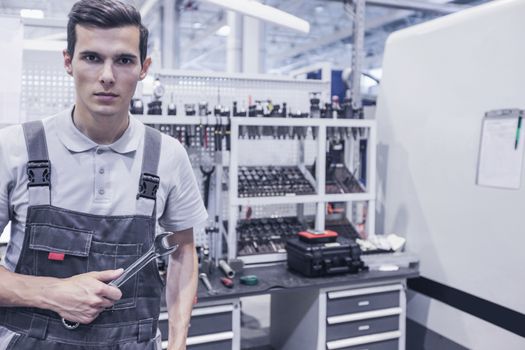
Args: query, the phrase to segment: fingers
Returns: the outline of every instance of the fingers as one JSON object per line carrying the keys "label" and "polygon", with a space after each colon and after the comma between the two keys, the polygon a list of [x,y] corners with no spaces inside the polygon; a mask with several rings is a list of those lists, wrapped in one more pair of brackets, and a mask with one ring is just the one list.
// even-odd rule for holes
{"label": "fingers", "polygon": [[113,302],[120,300],[122,296],[122,293],[119,288],[112,286],[108,285],[104,285],[104,286],[99,295]]}
{"label": "fingers", "polygon": [[100,307],[102,311],[108,308],[109,308],[113,307],[114,303],[114,301],[106,298],[101,298],[103,299],[100,304]]}
{"label": "fingers", "polygon": [[108,299],[104,297],[93,297],[86,305],[82,310],[78,310],[66,312],[60,312],[60,316],[72,322],[78,322],[84,324],[88,324],[92,322],[104,311],[114,305],[114,301]]}
{"label": "fingers", "polygon": [[115,270],[93,271],[86,274],[98,281],[96,285],[92,287],[92,292],[99,297],[108,299],[113,302],[120,300],[122,296],[120,289],[116,287],[105,283],[106,282],[111,281],[117,278],[122,274],[123,270],[122,268]]}
{"label": "fingers", "polygon": [[119,267],[119,269],[114,270],[94,271],[89,273],[91,276],[103,282],[108,282],[113,280],[117,278],[123,273],[123,269]]}
{"label": "fingers", "polygon": [[89,324],[94,321],[103,310],[97,310],[93,309],[82,313],[74,312],[63,313],[59,313],[60,316],[66,320],[70,322],[77,322],[83,324]]}

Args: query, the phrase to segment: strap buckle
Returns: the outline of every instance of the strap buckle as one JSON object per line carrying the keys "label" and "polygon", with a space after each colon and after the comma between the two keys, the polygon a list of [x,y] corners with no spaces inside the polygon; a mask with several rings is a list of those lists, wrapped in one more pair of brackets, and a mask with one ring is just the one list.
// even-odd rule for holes
{"label": "strap buckle", "polygon": [[50,187],[50,178],[51,168],[49,160],[42,160],[40,161],[29,161],[27,165],[28,187],[39,186],[46,186]]}
{"label": "strap buckle", "polygon": [[156,200],[156,194],[159,186],[160,180],[158,176],[146,173],[142,173],[139,184],[139,192],[137,195],[137,200],[141,197]]}

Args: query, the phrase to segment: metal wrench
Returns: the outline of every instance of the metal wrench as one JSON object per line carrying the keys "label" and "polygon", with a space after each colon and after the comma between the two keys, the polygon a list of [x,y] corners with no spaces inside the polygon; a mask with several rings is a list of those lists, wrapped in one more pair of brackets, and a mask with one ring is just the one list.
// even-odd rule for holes
{"label": "metal wrench", "polygon": [[[170,232],[165,232],[156,236],[154,242],[146,253],[125,269],[123,273],[117,278],[110,282],[109,285],[114,286],[118,288],[150,263],[150,262],[159,257],[170,254],[178,248],[178,244],[169,247],[163,239],[174,234]],[[62,317],[62,323],[64,327],[70,330],[76,329],[79,325],[79,323],[66,320]]]}

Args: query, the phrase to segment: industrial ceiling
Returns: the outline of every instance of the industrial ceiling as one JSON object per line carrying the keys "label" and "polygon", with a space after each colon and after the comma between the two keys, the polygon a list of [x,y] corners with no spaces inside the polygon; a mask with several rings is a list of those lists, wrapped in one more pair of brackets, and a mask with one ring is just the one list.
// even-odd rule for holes
{"label": "industrial ceiling", "polygon": [[[276,25],[266,24],[264,28],[264,41],[261,45],[265,64],[265,72],[282,73],[320,62],[329,62],[335,67],[349,67],[351,63],[352,16],[345,1],[327,0],[264,0],[265,4],[276,7],[308,21],[311,27],[310,34],[303,34]],[[162,17],[163,6],[166,1],[175,1],[180,13],[179,33],[180,37],[180,68],[193,70],[218,71],[226,71],[226,36],[220,35],[221,30],[226,24],[226,14],[223,9],[205,2],[196,0],[128,0],[145,13],[144,20],[151,32],[150,52],[158,54],[162,49]],[[381,67],[382,57],[385,40],[391,32],[490,1],[486,0],[368,0],[365,21],[366,32],[365,43],[365,69],[369,70]],[[64,40],[67,14],[75,0],[0,0],[0,15],[19,16],[21,9],[38,9],[44,12],[44,20],[27,20],[25,35],[26,39]]]}

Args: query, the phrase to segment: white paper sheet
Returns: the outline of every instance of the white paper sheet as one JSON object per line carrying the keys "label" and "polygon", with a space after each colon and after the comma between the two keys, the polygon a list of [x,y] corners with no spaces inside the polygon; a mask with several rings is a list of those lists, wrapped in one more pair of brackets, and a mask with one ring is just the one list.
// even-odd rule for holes
{"label": "white paper sheet", "polygon": [[0,51],[2,54],[2,64],[0,64],[0,77],[2,77],[2,84],[0,84],[0,123],[5,124],[20,123],[20,98],[21,94],[23,39],[23,26],[18,18],[10,18],[0,17],[0,36],[3,40],[0,40]]}
{"label": "white paper sheet", "polygon": [[[525,127],[525,120],[522,120],[522,125],[517,136],[519,110],[506,110],[487,114],[483,120],[478,169],[477,185],[513,189],[519,189],[521,184],[521,177],[524,145],[525,137],[523,131]],[[518,142],[516,147],[516,140],[518,137]]]}

